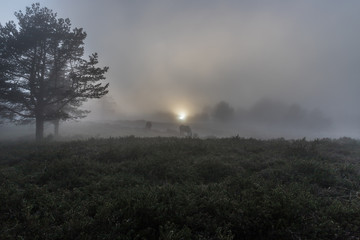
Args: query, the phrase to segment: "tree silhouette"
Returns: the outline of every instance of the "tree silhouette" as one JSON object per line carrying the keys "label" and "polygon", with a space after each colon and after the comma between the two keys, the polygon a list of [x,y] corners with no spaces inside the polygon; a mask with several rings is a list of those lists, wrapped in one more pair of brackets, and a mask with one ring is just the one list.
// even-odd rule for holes
{"label": "tree silhouette", "polygon": [[83,102],[90,98],[99,98],[107,94],[108,85],[101,82],[105,79],[104,75],[107,71],[108,67],[101,68],[97,67],[98,61],[98,56],[95,52],[86,60],[82,58],[84,54],[84,41],[86,34],[82,28],[71,29],[70,19],[57,18],[57,14],[47,8],[41,8],[38,3],[26,8],[25,12],[15,12],[18,21],[18,25],[11,21],[0,27],[0,106],[1,116],[9,118],[13,121],[28,122],[35,119],[36,125],[36,140],[43,140],[44,122],[77,117],[76,111]]}
{"label": "tree silhouette", "polygon": [[234,116],[234,110],[227,102],[221,101],[215,107],[213,111],[213,115],[214,119],[220,121],[225,122],[231,120]]}

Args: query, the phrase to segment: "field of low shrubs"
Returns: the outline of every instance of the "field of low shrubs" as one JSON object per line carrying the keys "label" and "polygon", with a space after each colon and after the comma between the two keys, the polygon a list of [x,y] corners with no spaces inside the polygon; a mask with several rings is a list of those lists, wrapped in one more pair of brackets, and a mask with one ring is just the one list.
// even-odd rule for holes
{"label": "field of low shrubs", "polygon": [[244,139],[239,137],[215,139],[177,138],[147,138],[125,137],[126,138],[92,139],[84,141],[37,143],[25,142],[0,142],[0,239],[167,239],[216,239],[220,240],[241,239],[360,239],[360,141],[352,139],[287,140],[281,139],[268,140]]}

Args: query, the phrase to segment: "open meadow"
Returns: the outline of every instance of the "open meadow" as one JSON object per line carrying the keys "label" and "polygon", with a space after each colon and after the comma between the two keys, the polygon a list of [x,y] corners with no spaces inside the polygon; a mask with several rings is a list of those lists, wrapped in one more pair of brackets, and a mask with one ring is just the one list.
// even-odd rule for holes
{"label": "open meadow", "polygon": [[0,240],[159,240],[329,240],[360,240],[360,73],[359,63],[360,57],[360,1],[264,1],[150,0],[146,1],[40,0],[31,4],[29,0],[2,0],[0,11]]}
{"label": "open meadow", "polygon": [[126,137],[122,138],[92,139],[82,141],[38,143],[32,142],[0,142],[0,239],[360,239],[360,141],[348,138],[311,140],[291,140],[278,139],[268,140],[246,139],[237,137],[213,139],[179,138],[147,138]]}

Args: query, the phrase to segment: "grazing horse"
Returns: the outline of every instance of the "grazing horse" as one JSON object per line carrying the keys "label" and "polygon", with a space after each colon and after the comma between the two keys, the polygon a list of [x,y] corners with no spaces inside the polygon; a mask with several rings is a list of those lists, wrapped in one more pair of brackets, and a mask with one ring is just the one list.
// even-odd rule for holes
{"label": "grazing horse", "polygon": [[145,129],[148,130],[150,130],[152,126],[152,123],[149,121],[147,121],[145,125]]}
{"label": "grazing horse", "polygon": [[179,129],[180,131],[180,135],[183,136],[191,137],[192,135],[192,131],[190,127],[191,126],[184,125],[180,125]]}

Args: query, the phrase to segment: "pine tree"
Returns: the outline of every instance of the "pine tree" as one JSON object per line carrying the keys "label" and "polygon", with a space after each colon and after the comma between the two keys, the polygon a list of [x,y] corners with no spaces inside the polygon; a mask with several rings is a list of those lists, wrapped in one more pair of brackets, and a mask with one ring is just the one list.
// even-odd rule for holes
{"label": "pine tree", "polygon": [[14,13],[18,21],[18,25],[11,21],[0,27],[0,115],[14,121],[27,122],[35,120],[36,124],[36,140],[42,140],[44,132],[44,122],[78,117],[78,108],[85,100],[93,98],[100,98],[108,92],[109,83],[103,83],[108,67],[98,68],[98,55],[94,52],[87,61],[83,58],[84,52],[84,41],[86,34],[81,27],[72,29],[70,19],[57,18],[57,14],[45,7],[41,8],[38,3],[26,8],[25,14],[21,11]]}

